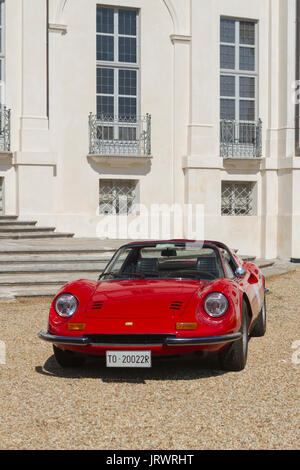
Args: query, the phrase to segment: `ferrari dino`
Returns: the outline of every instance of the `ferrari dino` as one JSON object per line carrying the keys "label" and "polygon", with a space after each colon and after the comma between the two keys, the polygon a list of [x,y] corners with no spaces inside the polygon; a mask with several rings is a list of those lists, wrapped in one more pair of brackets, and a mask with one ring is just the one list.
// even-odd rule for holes
{"label": "ferrari dino", "polygon": [[48,330],[39,332],[40,338],[53,344],[55,358],[61,367],[80,366],[88,355],[105,355],[107,367],[151,367],[153,356],[175,355],[202,351],[217,354],[221,370],[240,371],[246,366],[249,336],[264,336],[266,326],[265,279],[259,268],[251,262],[243,262],[235,252],[222,243],[214,241],[199,242],[186,240],[169,240],[165,241],[135,242],[127,244],[117,250],[98,280],[80,280],[71,282],[64,286],[53,300],[49,315]]}

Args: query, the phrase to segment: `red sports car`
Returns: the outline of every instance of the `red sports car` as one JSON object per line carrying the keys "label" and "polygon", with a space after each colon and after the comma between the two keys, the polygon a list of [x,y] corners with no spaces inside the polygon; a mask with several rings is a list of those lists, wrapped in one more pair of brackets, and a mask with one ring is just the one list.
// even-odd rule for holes
{"label": "red sports car", "polygon": [[263,336],[266,328],[265,280],[261,272],[255,264],[244,262],[223,243],[212,241],[199,242],[184,240],[169,240],[167,241],[135,242],[124,245],[117,251],[97,281],[79,280],[65,285],[54,299],[50,309],[48,331],[39,333],[40,338],[53,344],[55,358],[61,367],[70,367],[82,364],[88,355],[106,355],[106,367],[151,367],[152,356],[181,354],[202,351],[217,353],[220,363],[220,368],[224,370],[242,370],[246,365],[249,335]]}

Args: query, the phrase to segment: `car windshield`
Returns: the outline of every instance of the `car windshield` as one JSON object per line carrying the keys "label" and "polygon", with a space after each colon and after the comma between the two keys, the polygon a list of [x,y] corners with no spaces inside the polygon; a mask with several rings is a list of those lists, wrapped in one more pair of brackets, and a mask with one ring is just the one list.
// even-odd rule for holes
{"label": "car windshield", "polygon": [[156,279],[183,278],[207,280],[208,281],[215,279],[224,277],[224,273],[223,266],[219,250],[215,246],[207,244],[192,242],[194,243],[159,243],[143,245],[128,245],[119,249],[101,276],[99,280],[130,279],[141,279],[145,278]]}

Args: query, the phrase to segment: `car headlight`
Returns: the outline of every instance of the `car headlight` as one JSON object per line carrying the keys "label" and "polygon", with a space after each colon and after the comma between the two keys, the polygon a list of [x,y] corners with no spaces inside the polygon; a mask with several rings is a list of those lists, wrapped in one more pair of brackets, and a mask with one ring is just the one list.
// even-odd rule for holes
{"label": "car headlight", "polygon": [[74,315],[78,307],[78,301],[74,295],[65,293],[58,296],[58,297],[55,302],[55,309],[58,315],[62,316],[60,317],[68,318]]}
{"label": "car headlight", "polygon": [[204,305],[205,312],[210,316],[216,318],[223,316],[226,312],[228,308],[228,301],[224,294],[217,292],[215,292],[208,295],[205,300]]}

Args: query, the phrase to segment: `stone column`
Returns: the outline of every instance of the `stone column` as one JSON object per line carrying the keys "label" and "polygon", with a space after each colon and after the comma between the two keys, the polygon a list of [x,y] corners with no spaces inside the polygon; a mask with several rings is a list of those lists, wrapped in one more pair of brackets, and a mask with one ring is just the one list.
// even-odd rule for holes
{"label": "stone column", "polygon": [[21,151],[49,151],[48,132],[47,90],[47,13],[46,9],[47,5],[47,1],[35,0],[22,0],[22,105],[20,121],[21,145]]}
{"label": "stone column", "polygon": [[177,35],[173,34],[171,38],[174,48],[174,73],[173,120],[173,166],[172,170],[173,176],[173,203],[178,204],[184,203],[184,175],[182,165],[183,158],[187,153],[188,124],[189,116],[190,73],[190,36],[184,35]]}
{"label": "stone column", "polygon": [[[190,59],[191,37],[190,29],[191,9],[191,0],[163,0],[171,16],[173,23],[173,33],[169,36],[173,46],[173,80],[172,84],[173,100],[173,106],[169,116],[172,116],[172,161],[170,170],[172,184],[171,195],[170,199],[173,205],[183,205],[185,201],[185,186],[184,171],[182,163],[184,158],[187,154],[188,131],[190,102]],[[184,236],[184,223],[183,221],[181,234],[178,233],[174,234],[175,237]]]}
{"label": "stone column", "polygon": [[22,217],[35,217],[39,220],[39,215],[46,215],[46,221],[53,212],[53,202],[56,156],[50,150],[48,104],[48,63],[47,58],[48,16],[46,0],[20,0],[22,4],[21,39],[21,104],[19,149],[14,153],[13,161],[16,171],[18,193],[17,194],[17,210]]}

